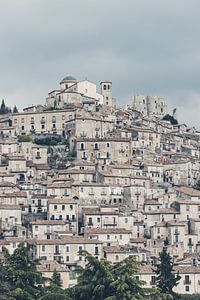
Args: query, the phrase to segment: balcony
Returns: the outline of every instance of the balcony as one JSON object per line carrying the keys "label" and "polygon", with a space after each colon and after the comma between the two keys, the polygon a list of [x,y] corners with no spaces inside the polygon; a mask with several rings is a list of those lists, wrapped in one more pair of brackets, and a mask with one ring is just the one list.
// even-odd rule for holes
{"label": "balcony", "polygon": [[101,194],[102,195],[107,195],[107,192],[106,191],[102,191]]}
{"label": "balcony", "polygon": [[184,280],[184,285],[191,285],[191,280]]}
{"label": "balcony", "polygon": [[91,191],[87,194],[90,195],[94,195],[94,192]]}
{"label": "balcony", "polygon": [[61,263],[63,258],[61,257],[63,256],[54,256],[54,260],[60,263]]}
{"label": "balcony", "polygon": [[88,225],[89,226],[93,226],[93,222],[88,222],[87,226]]}
{"label": "balcony", "polygon": [[115,222],[109,221],[105,221],[107,222],[104,222],[103,226],[104,224],[104,226],[113,227],[117,226],[117,223]]}
{"label": "balcony", "polygon": [[52,235],[52,234],[51,230],[45,230],[44,234],[47,235]]}
{"label": "balcony", "polygon": [[188,247],[192,247],[194,244],[192,242],[188,242],[187,246],[188,244]]}
{"label": "balcony", "polygon": [[61,255],[61,251],[59,250],[55,250],[54,254],[56,257],[56,255],[60,256]]}
{"label": "balcony", "polygon": [[180,235],[180,232],[176,230],[175,231],[174,235],[175,234],[176,235]]}
{"label": "balcony", "polygon": [[72,219],[71,217],[69,220],[71,222],[76,222],[78,220],[76,218]]}

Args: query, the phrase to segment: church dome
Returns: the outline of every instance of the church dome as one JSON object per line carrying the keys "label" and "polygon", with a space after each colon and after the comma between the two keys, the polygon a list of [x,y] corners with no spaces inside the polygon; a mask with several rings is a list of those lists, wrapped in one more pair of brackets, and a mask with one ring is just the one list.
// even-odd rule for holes
{"label": "church dome", "polygon": [[70,75],[66,75],[68,76],[64,77],[62,81],[76,81],[76,78]]}

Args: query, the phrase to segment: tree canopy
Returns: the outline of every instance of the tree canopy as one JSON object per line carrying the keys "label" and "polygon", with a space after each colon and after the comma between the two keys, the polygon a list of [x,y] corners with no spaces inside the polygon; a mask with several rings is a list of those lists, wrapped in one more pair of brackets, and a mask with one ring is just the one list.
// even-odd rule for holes
{"label": "tree canopy", "polygon": [[13,108],[13,113],[18,113],[18,110],[16,104]]}
{"label": "tree canopy", "polygon": [[1,103],[0,110],[0,115],[6,114],[11,112],[11,109],[5,105],[5,102],[3,98]]}
{"label": "tree canopy", "polygon": [[163,120],[168,121],[173,125],[177,125],[178,123],[178,122],[174,117],[174,116],[167,114],[163,117],[162,121]]}
{"label": "tree canopy", "polygon": [[97,259],[86,252],[82,253],[86,262],[85,268],[79,267],[75,270],[77,277],[77,285],[66,289],[62,288],[62,283],[60,273],[55,270],[48,286],[41,273],[37,271],[36,266],[39,262],[32,259],[30,248],[21,243],[15,250],[11,256],[5,248],[3,252],[5,260],[0,263],[0,300],[91,300],[140,300],[169,300],[174,298],[173,287],[178,284],[179,277],[173,273],[173,264],[169,255],[164,248],[160,256],[161,262],[157,267],[158,281],[158,289],[151,289],[144,286],[145,283],[139,280],[137,275],[139,264],[134,256],[130,256],[120,262],[112,263],[103,259]]}
{"label": "tree canopy", "polygon": [[37,272],[36,267],[36,262],[32,258],[30,254],[30,250],[28,246],[26,247],[22,242],[15,250],[12,255],[9,254],[7,249],[4,249],[3,252],[5,258],[5,262],[3,266],[4,267],[6,280],[10,286],[12,293],[16,299],[24,299],[28,300],[35,299],[35,296],[39,295],[40,290],[39,286],[43,283],[41,273]]}
{"label": "tree canopy", "polygon": [[172,295],[173,297],[177,297],[174,291],[173,290],[174,287],[178,285],[179,281],[181,278],[178,273],[174,273],[174,264],[172,258],[168,252],[167,251],[167,242],[159,256],[159,263],[158,263],[155,271],[157,275],[157,280],[156,278],[157,286],[160,289],[161,293]]}

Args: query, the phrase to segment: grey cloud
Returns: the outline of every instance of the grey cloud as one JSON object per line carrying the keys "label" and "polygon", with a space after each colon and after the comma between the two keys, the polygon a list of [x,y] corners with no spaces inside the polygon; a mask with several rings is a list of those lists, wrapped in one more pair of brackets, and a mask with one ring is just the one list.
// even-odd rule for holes
{"label": "grey cloud", "polygon": [[199,13],[200,5],[199,0],[123,0],[88,0],[84,1],[80,0],[69,1],[65,0],[9,0],[0,2],[0,18],[1,22],[0,31],[0,97],[5,98],[9,105],[18,104],[21,108],[29,104],[44,102],[45,97],[50,90],[55,88],[62,77],[69,73],[81,79],[86,77],[98,83],[102,79],[111,79],[113,83],[114,96],[122,103],[130,101],[131,94],[137,93],[165,95],[169,100],[171,107],[178,107],[180,120],[199,127],[200,123],[197,112],[199,107],[200,47],[199,32],[200,24]]}

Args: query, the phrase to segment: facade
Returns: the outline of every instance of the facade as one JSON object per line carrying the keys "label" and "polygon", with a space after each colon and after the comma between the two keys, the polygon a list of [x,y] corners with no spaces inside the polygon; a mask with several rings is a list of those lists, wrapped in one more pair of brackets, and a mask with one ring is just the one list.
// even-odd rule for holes
{"label": "facade", "polygon": [[167,113],[167,108],[166,99],[165,101],[164,97],[156,96],[147,96],[137,95],[132,97],[132,101],[133,109],[138,111],[142,113],[142,115],[149,117],[156,117],[160,118],[164,117]]}
{"label": "facade", "polygon": [[175,291],[189,293],[199,293],[199,287],[200,213],[200,132],[193,127],[189,127],[185,124],[174,125],[161,119],[167,112],[167,105],[164,98],[156,96],[134,96],[130,106],[119,106],[113,98],[111,81],[101,81],[99,92],[97,85],[87,79],[80,81],[71,76],[66,76],[60,83],[57,89],[50,92],[44,105],[37,105],[25,108],[22,112],[0,116],[0,236],[0,256],[3,257],[3,245],[12,254],[21,241],[30,244],[33,258],[41,260],[38,268],[46,278],[51,278],[54,268],[61,274],[63,287],[70,287],[76,284],[75,270],[77,266],[86,266],[81,251],[87,251],[97,259],[104,258],[114,263],[122,260],[130,255],[134,255],[141,266],[137,276],[146,282],[148,287],[156,287],[156,277],[153,271],[167,238],[168,250],[176,264],[176,269],[181,273],[181,280]]}

